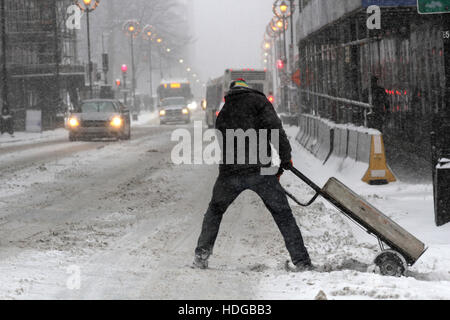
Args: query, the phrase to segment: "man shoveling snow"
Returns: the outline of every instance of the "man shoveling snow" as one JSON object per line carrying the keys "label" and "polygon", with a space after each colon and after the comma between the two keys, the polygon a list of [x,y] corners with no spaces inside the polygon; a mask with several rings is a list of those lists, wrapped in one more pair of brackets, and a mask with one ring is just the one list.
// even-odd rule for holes
{"label": "man shoveling snow", "polygon": [[[312,270],[312,265],[308,252],[304,245],[302,235],[293,215],[284,191],[280,184],[279,179],[284,170],[292,167],[291,154],[291,147],[285,132],[273,106],[263,93],[250,88],[244,79],[239,79],[231,83],[230,90],[225,98],[225,104],[217,119],[216,127],[221,133],[223,138],[222,149],[223,162],[220,166],[220,173],[213,190],[212,200],[204,217],[202,229],[195,252],[194,266],[203,269],[208,268],[208,259],[212,253],[214,245],[224,213],[234,200],[245,190],[251,190],[258,194],[273,217],[284,239],[296,271]],[[270,135],[266,135],[266,141],[262,144],[258,141],[256,148],[249,143],[245,143],[245,163],[239,164],[237,152],[235,143],[227,140],[227,130],[242,130],[246,132],[250,130],[275,130],[279,131],[279,146],[278,151],[281,161],[281,167],[277,174],[267,175],[262,174],[262,170],[271,165],[264,165],[259,157],[261,144],[268,148],[267,154],[271,155],[270,146]],[[256,163],[248,160],[252,158],[251,152],[257,152]],[[228,145],[233,145],[235,150],[227,150]]]}

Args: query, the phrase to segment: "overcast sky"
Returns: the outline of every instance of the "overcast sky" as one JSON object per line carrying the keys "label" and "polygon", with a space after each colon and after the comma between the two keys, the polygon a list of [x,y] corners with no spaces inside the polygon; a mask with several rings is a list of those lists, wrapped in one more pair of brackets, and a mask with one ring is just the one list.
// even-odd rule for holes
{"label": "overcast sky", "polygon": [[272,10],[273,0],[191,0],[194,4],[194,20],[193,27],[196,40],[195,45],[195,58],[194,65],[198,68],[203,80],[220,76],[226,68],[262,68],[261,53],[261,45],[266,27],[273,15]]}

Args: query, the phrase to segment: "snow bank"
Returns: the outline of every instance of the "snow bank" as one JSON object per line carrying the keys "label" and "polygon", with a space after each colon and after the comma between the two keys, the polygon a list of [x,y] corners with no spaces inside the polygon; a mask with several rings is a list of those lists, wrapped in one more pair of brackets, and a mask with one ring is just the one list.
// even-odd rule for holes
{"label": "snow bank", "polygon": [[[0,135],[0,148],[4,147],[13,146],[17,146],[27,144],[46,142],[68,138],[68,132],[65,128],[55,129],[57,130],[44,131],[41,133],[15,132],[13,136],[6,134]],[[158,118],[158,112],[145,112],[140,115],[138,121],[132,121],[132,126],[141,126],[150,124],[153,121]]]}
{"label": "snow bank", "polygon": [[157,119],[158,117],[158,113],[156,112],[143,112],[145,113],[141,113],[138,118],[138,121],[132,121],[132,127],[137,126],[141,126],[151,124],[151,122]]}
{"label": "snow bank", "polygon": [[[373,259],[380,251],[376,239],[368,234],[357,225],[346,218],[326,201],[320,199],[310,207],[305,209],[292,204],[293,210],[304,236],[305,242],[314,264],[330,272],[307,272],[295,274],[281,272],[272,274],[261,281],[260,291],[262,299],[313,299],[322,289],[329,299],[450,299],[450,224],[437,228],[434,222],[433,189],[431,184],[410,184],[399,182],[381,186],[372,186],[360,181],[368,165],[348,159],[332,158],[324,166],[295,140],[299,127],[288,127],[286,131],[292,142],[294,166],[320,186],[323,186],[330,177],[336,177],[426,244],[429,250],[407,271],[406,276],[401,278],[385,277],[374,273]],[[291,174],[285,174],[282,179],[282,184],[295,195],[304,202],[313,196],[314,192],[296,177]]]}
{"label": "snow bank", "polygon": [[41,133],[15,132],[13,136],[6,134],[0,135],[0,148],[8,146],[14,146],[32,143],[43,142],[62,139],[63,138],[67,138],[67,131],[62,128],[50,131],[44,131]]}

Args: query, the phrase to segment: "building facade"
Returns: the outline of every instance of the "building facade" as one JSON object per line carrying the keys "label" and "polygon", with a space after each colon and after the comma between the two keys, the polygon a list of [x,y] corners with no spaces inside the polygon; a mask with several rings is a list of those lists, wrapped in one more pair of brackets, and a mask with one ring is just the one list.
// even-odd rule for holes
{"label": "building facade", "polygon": [[42,110],[42,128],[47,129],[55,128],[58,124],[58,117],[66,111],[68,105],[77,103],[80,91],[85,87],[85,79],[84,66],[77,59],[77,38],[76,31],[66,28],[67,8],[73,4],[73,0],[5,0],[6,36],[6,57],[8,88],[8,99],[10,108],[14,114],[16,129],[23,130],[25,126],[26,109]]}
{"label": "building facade", "polygon": [[[302,0],[297,25],[297,43],[300,55],[299,64],[301,79],[299,88],[301,112],[314,114],[341,123],[353,123],[357,125],[370,124],[370,115],[367,107],[360,104],[370,104],[371,77],[378,77],[378,85],[385,90],[389,104],[385,107],[390,114],[384,125],[384,135],[388,151],[402,148],[411,152],[418,149],[429,150],[430,146],[429,135],[434,117],[442,115],[448,109],[446,92],[448,88],[450,46],[444,44],[443,32],[448,29],[449,15],[418,15],[416,0],[340,0],[338,6],[333,0]],[[367,10],[372,4],[380,7],[381,29],[369,29],[366,22],[370,16]]]}

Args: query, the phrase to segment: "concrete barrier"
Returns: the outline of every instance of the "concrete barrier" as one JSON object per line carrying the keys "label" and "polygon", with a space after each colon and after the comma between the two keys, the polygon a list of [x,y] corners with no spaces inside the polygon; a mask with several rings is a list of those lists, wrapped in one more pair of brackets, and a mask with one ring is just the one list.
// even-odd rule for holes
{"label": "concrete barrier", "polygon": [[339,126],[334,129],[334,139],[333,154],[337,157],[343,158],[347,157],[348,134],[348,130],[345,127]]}
{"label": "concrete barrier", "polygon": [[305,134],[302,139],[301,142],[302,146],[305,147],[307,143],[310,138],[310,129],[311,127],[310,118],[308,115],[305,120]]}
{"label": "concrete barrier", "polygon": [[302,115],[300,118],[300,132],[297,140],[300,144],[302,140],[307,133],[307,120],[306,116]]}
{"label": "concrete barrier", "polygon": [[339,153],[340,157],[344,158],[347,157],[348,151],[348,132],[349,132],[347,128],[342,128],[340,131],[341,135]]}
{"label": "concrete barrier", "polygon": [[329,121],[310,115],[300,115],[299,120],[300,129],[296,138],[299,143],[325,164],[331,155],[343,159],[348,158],[355,161],[367,163],[369,168],[362,180],[370,184],[382,184],[396,181],[396,179],[386,162],[385,150],[382,135],[376,130],[340,125],[336,125]]}
{"label": "concrete barrier", "polygon": [[315,146],[316,146],[318,142],[317,140],[318,132],[317,134],[318,124],[318,119],[316,118],[311,118],[310,120],[311,124],[310,133],[310,139],[309,139],[307,144],[306,147],[307,150],[314,154]]}
{"label": "concrete barrier", "polygon": [[313,146],[312,147],[311,151],[313,155],[317,156],[317,154],[320,148],[323,138],[323,121],[320,119],[315,118],[315,142]]}
{"label": "concrete barrier", "polygon": [[357,153],[359,141],[358,136],[358,131],[354,130],[348,130],[348,152],[347,156],[352,159],[356,161],[358,161]]}
{"label": "concrete barrier", "polygon": [[300,143],[304,148],[306,145],[306,144],[310,137],[310,118],[311,117],[307,116],[305,118],[305,133],[301,139]]}
{"label": "concrete barrier", "polygon": [[363,132],[359,131],[357,135],[358,135],[357,155],[356,160],[362,162],[369,164],[370,160],[370,156],[372,139],[372,134],[366,133],[368,132]]}
{"label": "concrete barrier", "polygon": [[332,134],[334,134],[334,128],[331,128],[329,124],[323,121],[320,121],[319,126],[319,146],[315,155],[319,159],[323,161],[326,161],[329,156],[331,151],[332,151]]}
{"label": "concrete barrier", "polygon": [[299,129],[300,129],[296,137],[296,140],[300,143],[301,140],[304,134],[306,133],[305,128],[306,127],[305,123],[305,119],[306,119],[305,115],[300,115],[298,122]]}
{"label": "concrete barrier", "polygon": [[340,142],[341,136],[340,132],[340,128],[336,127],[335,126],[334,132],[333,149],[332,155],[339,157]]}

